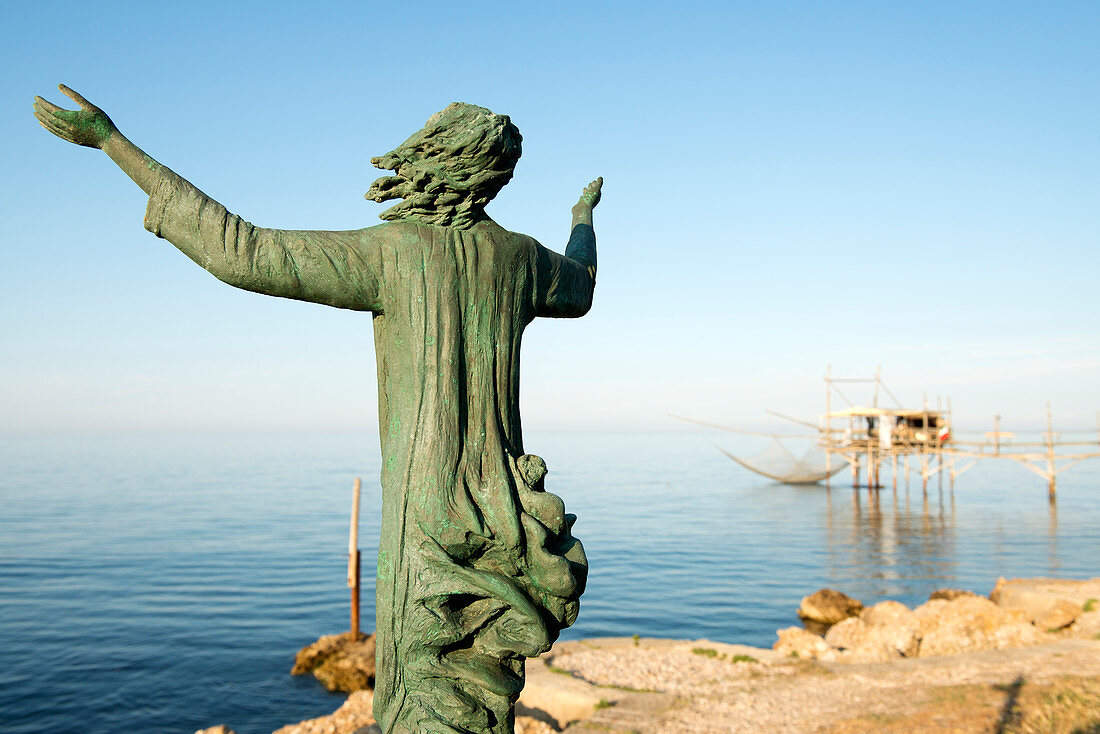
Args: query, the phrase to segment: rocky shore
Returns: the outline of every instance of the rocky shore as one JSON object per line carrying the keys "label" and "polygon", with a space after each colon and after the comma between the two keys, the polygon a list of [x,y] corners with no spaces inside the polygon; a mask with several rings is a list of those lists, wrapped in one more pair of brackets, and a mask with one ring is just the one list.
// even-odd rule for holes
{"label": "rocky shore", "polygon": [[[848,734],[876,732],[994,732],[1009,734],[1100,732],[1100,580],[1083,581],[1040,579],[1000,580],[988,597],[961,590],[941,590],[913,610],[893,600],[867,606],[835,590],[822,590],[803,599],[799,612],[806,626],[780,630],[772,650],[716,642],[627,638],[559,642],[550,653],[527,662],[527,683],[517,708],[517,733],[538,734],[565,731],[569,734],[767,732]],[[378,731],[371,718],[371,691],[359,690],[332,714],[281,728],[276,734],[369,734]],[[338,650],[346,646],[334,635],[299,653],[299,667],[318,667],[316,650]],[[360,640],[335,668],[364,651]],[[203,732],[222,734],[228,730],[217,727]]]}
{"label": "rocky shore", "polygon": [[825,589],[803,599],[798,613],[806,626],[780,630],[774,650],[793,657],[842,662],[883,662],[896,659],[950,655],[973,651],[1000,649],[1042,644],[1066,638],[1095,639],[1100,633],[1100,579],[1074,581],[1047,579],[1001,579],[987,598],[969,591],[945,589],[933,593],[928,601],[912,610],[897,601],[884,601],[868,608],[837,590]]}

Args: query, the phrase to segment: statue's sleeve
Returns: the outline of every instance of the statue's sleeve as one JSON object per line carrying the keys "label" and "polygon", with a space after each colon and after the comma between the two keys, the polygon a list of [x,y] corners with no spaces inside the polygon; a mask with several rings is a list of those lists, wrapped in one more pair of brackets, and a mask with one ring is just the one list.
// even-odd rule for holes
{"label": "statue's sleeve", "polygon": [[373,232],[381,228],[342,232],[281,230],[257,227],[233,214],[181,177],[165,169],[152,188],[144,222],[146,229],[169,241],[196,263],[222,281],[239,288],[264,294],[318,303],[346,309],[382,311],[378,276],[380,269],[380,249]]}
{"label": "statue's sleeve", "polygon": [[573,228],[564,256],[535,243],[535,315],[544,317],[573,318],[585,315],[591,307],[595,283],[596,265],[595,235],[591,225],[579,224]]}

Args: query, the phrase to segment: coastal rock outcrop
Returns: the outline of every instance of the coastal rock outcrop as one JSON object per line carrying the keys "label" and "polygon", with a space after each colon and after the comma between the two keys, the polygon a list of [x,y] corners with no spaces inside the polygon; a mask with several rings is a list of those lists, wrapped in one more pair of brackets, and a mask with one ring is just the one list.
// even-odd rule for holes
{"label": "coastal rock outcrop", "polygon": [[1057,601],[1034,619],[1034,625],[1039,628],[1051,631],[1063,629],[1073,624],[1083,611],[1083,606],[1068,600],[1063,599]]}
{"label": "coastal rock outcrop", "polygon": [[966,590],[945,588],[939,589],[931,593],[929,597],[929,601],[936,600],[943,600],[950,601],[963,596],[978,597],[979,595],[972,591]]}
{"label": "coastal rock outcrop", "polygon": [[858,615],[863,609],[863,603],[835,589],[824,588],[802,599],[798,611],[798,616],[805,622],[809,622],[828,627],[850,617]]}
{"label": "coastal rock outcrop", "polygon": [[375,722],[373,715],[373,691],[362,690],[350,694],[345,702],[332,714],[286,726],[277,730],[272,734],[380,734],[380,729]]}
{"label": "coastal rock outcrop", "polygon": [[1034,621],[1060,602],[1070,602],[1080,610],[1091,611],[1095,608],[1100,608],[1100,577],[1087,580],[1073,580],[1044,578],[1026,579],[1010,579],[1000,578],[989,596],[992,601],[1005,608],[1022,610],[1027,614],[1029,621]]}
{"label": "coastal rock outcrop", "polygon": [[885,601],[871,607],[865,608],[858,617],[851,617],[840,622],[829,629],[824,638],[827,644],[840,652],[839,660],[850,662],[871,662],[916,656],[921,638],[919,621],[913,611],[897,601]]}
{"label": "coastal rock outcrop", "polygon": [[[898,658],[942,656],[981,650],[1012,648],[1049,642],[1064,637],[1100,640],[1100,578],[1087,581],[1044,579],[1000,579],[989,598],[965,590],[943,589],[933,593],[929,601],[911,610],[897,601],[885,601],[857,611],[857,600],[827,588],[803,599],[799,612],[808,629],[791,628],[780,631],[773,649],[787,655],[843,662],[883,662]],[[856,610],[840,620],[838,615]]]}
{"label": "coastal rock outcrop", "polygon": [[777,631],[778,640],[773,647],[775,651],[785,656],[809,659],[824,659],[829,656],[835,655],[835,652],[822,637],[799,627],[791,627]]}
{"label": "coastal rock outcrop", "polygon": [[350,692],[373,689],[375,674],[375,635],[360,635],[359,640],[352,640],[350,632],[323,636],[314,643],[303,648],[298,652],[291,673],[297,675],[312,673],[327,690]]}
{"label": "coastal rock outcrop", "polygon": [[919,656],[948,655],[974,650],[1001,648],[1035,643],[1038,632],[1029,622],[1025,614],[1017,610],[1003,609],[986,598],[962,596],[950,601],[932,600],[918,607],[913,611],[919,623],[921,638]]}
{"label": "coastal rock outcrop", "polygon": [[1067,636],[1085,639],[1096,639],[1100,640],[1100,610],[1083,612],[1066,631]]}

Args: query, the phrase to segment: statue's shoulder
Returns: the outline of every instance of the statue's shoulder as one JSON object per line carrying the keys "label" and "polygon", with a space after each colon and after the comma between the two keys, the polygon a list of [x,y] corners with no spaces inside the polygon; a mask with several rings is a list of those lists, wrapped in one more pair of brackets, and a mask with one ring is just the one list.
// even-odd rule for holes
{"label": "statue's shoulder", "polygon": [[500,244],[516,248],[534,251],[542,247],[534,238],[528,235],[506,229],[491,219],[487,218],[472,227],[481,235],[492,239]]}
{"label": "statue's shoulder", "polygon": [[532,236],[508,230],[487,217],[468,227],[456,228],[426,223],[413,218],[390,221],[354,232],[362,241],[385,242],[407,247],[428,242],[440,233],[449,232],[462,236],[471,236],[477,240],[498,247],[534,253],[543,248]]}

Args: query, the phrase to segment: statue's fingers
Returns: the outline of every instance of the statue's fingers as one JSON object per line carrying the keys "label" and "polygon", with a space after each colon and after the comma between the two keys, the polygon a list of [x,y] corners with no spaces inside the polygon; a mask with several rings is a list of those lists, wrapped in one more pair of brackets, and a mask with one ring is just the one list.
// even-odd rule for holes
{"label": "statue's fingers", "polygon": [[63,121],[51,113],[35,108],[34,111],[35,118],[43,125],[51,128],[68,124]]}
{"label": "statue's fingers", "polygon": [[55,113],[65,111],[60,107],[39,96],[36,95],[34,105],[36,110],[40,109],[50,113]]}
{"label": "statue's fingers", "polygon": [[45,120],[50,120],[57,124],[72,124],[69,116],[77,113],[53,106],[53,109],[49,109],[44,106],[36,105],[34,109],[35,116]]}
{"label": "statue's fingers", "polygon": [[99,109],[89,102],[81,95],[79,93],[63,84],[59,84],[59,90],[67,96],[75,101],[83,110],[92,110]]}
{"label": "statue's fingers", "polygon": [[37,119],[39,125],[52,134],[63,139],[67,139],[68,137],[64,131],[49,123],[41,119]]}
{"label": "statue's fingers", "polygon": [[60,137],[68,139],[72,137],[73,131],[72,126],[68,123],[63,122],[52,116],[47,114],[43,114],[36,110],[35,116],[40,125],[50,132]]}

